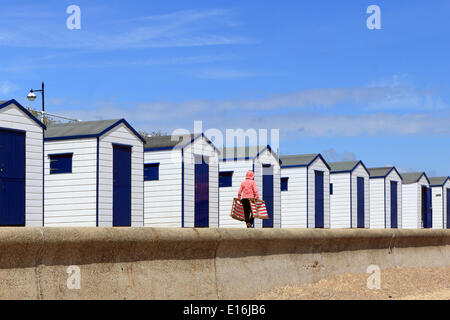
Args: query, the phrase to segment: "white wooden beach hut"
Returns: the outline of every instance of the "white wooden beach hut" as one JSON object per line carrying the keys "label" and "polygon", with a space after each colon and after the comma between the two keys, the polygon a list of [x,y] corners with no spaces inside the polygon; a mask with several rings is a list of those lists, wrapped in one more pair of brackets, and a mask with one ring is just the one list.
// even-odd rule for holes
{"label": "white wooden beach hut", "polygon": [[402,224],[401,217],[402,219],[402,177],[395,167],[391,166],[389,167],[369,168],[370,178],[370,228],[401,228]]}
{"label": "white wooden beach hut", "polygon": [[49,125],[44,137],[45,157],[45,181],[44,226],[143,226],[143,211],[144,207],[143,196],[143,145],[145,140],[123,119],[112,120],[90,121]]}
{"label": "white wooden beach hut", "polygon": [[349,161],[345,162],[329,162],[330,169],[330,220],[331,228],[369,228],[370,222],[370,192],[369,173],[362,161]]}
{"label": "white wooden beach hut", "polygon": [[255,175],[255,181],[257,185],[260,197],[265,201],[270,218],[266,220],[255,219],[255,228],[280,228],[282,224],[281,217],[280,173],[280,161],[277,154],[272,150],[270,146],[250,146],[245,147],[227,148],[221,149],[220,172],[220,183],[219,194],[220,204],[219,227],[234,227],[232,228],[246,227],[245,223],[233,220],[230,215],[233,199],[237,197],[241,182],[245,180],[245,176],[248,170],[254,171]]}
{"label": "white wooden beach hut", "polygon": [[144,188],[145,208],[144,212],[145,226],[160,227],[218,227],[219,219],[218,175],[219,167],[219,150],[203,134],[164,136],[147,138],[144,150]]}
{"label": "white wooden beach hut", "polygon": [[450,177],[446,176],[447,177],[430,177],[429,179],[432,190],[432,229],[446,229],[450,228],[450,188]]}
{"label": "white wooden beach hut", "polygon": [[427,176],[424,172],[414,172],[412,173],[402,173],[402,228],[410,228],[414,229],[431,228],[432,220],[432,204],[430,182]]}
{"label": "white wooden beach hut", "polygon": [[330,167],[320,154],[307,154],[301,155],[282,156],[281,159],[282,164],[281,169],[281,196],[282,228],[330,228]]}
{"label": "white wooden beach hut", "polygon": [[25,108],[15,100],[0,101],[0,222],[0,226],[43,226],[43,133],[46,127]]}

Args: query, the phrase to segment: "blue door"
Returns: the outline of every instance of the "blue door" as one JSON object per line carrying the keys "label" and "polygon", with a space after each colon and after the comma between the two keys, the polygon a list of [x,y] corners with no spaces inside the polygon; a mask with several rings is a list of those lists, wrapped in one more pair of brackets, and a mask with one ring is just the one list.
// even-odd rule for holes
{"label": "blue door", "polygon": [[197,228],[205,227],[209,227],[209,166],[207,162],[202,158],[197,158],[195,162],[195,213],[194,226]]}
{"label": "blue door", "polygon": [[131,226],[131,146],[113,145],[113,226],[118,227]]}
{"label": "blue door", "polygon": [[5,226],[25,226],[25,133],[0,129],[0,217],[0,225]]}
{"label": "blue door", "polygon": [[391,228],[398,228],[398,186],[397,182],[391,180],[390,185],[390,195],[391,203],[390,201],[391,211]]}
{"label": "blue door", "polygon": [[446,189],[447,195],[447,210],[446,215],[447,217],[446,226],[449,230],[450,228],[450,189]]}
{"label": "blue door", "polygon": [[422,188],[424,202],[423,200],[423,209],[422,222],[423,228],[431,228],[432,226],[432,205],[431,200],[432,202],[431,195],[431,188],[423,187]]}
{"label": "blue door", "polygon": [[324,228],[324,173],[320,171],[315,171],[315,228]]}
{"label": "blue door", "polygon": [[273,193],[274,189],[273,178],[273,167],[270,165],[263,165],[263,200],[265,201],[266,207],[269,217],[269,219],[263,220],[263,228],[273,228]]}
{"label": "blue door", "polygon": [[365,193],[364,178],[360,177],[357,177],[357,228],[364,228],[365,226],[365,220]]}

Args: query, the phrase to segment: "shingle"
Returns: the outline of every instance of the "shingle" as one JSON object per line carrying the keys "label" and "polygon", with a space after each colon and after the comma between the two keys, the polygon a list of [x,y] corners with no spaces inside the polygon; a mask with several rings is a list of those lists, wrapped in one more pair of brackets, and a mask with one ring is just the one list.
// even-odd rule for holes
{"label": "shingle", "polygon": [[423,172],[411,172],[409,173],[402,173],[403,180],[403,184],[409,184],[418,182],[423,174],[425,173]]}
{"label": "shingle", "polygon": [[440,186],[444,185],[447,180],[450,177],[446,176],[444,177],[433,177],[429,178],[430,184],[430,185],[435,186]]}
{"label": "shingle", "polygon": [[177,146],[180,143],[185,143],[185,141],[191,141],[195,136],[194,134],[191,134],[187,135],[178,135],[162,136],[158,136],[150,137],[146,139],[146,143],[144,147],[145,149],[164,148],[168,148]]}
{"label": "shingle", "polygon": [[115,119],[111,120],[88,121],[84,122],[76,122],[57,124],[49,124],[46,131],[44,133],[45,138],[67,137],[71,136],[90,135],[96,135],[102,132],[119,121],[121,119]]}
{"label": "shingle", "polygon": [[247,146],[245,147],[238,147],[224,148],[220,149],[222,159],[247,158],[253,158],[255,157],[261,152],[267,148],[267,146]]}
{"label": "shingle", "polygon": [[334,162],[328,163],[331,169],[330,171],[331,173],[336,172],[340,172],[351,171],[357,166],[360,161],[346,161],[344,162]]}
{"label": "shingle", "polygon": [[320,155],[321,154],[305,154],[303,155],[295,155],[281,156],[280,158],[283,167],[286,166],[305,166],[310,164],[314,159]]}
{"label": "shingle", "polygon": [[369,174],[370,172],[370,177],[383,177],[387,176],[390,171],[395,168],[392,166],[390,167],[382,167],[372,168],[368,168]]}

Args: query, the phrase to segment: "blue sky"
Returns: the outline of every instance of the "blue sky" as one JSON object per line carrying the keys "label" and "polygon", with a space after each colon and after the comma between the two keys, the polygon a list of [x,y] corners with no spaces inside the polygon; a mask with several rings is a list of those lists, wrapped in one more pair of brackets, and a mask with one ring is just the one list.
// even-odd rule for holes
{"label": "blue sky", "polygon": [[[368,166],[395,165],[403,170],[421,170],[433,175],[450,175],[450,148],[447,143],[450,137],[450,1],[271,1],[75,1],[54,0],[41,3],[22,0],[3,0],[0,15],[0,100],[14,98],[25,105],[39,109],[40,102],[29,103],[25,98],[30,88],[37,88],[45,80],[47,111],[87,120],[125,118],[136,128],[148,131],[161,130],[170,133],[177,128],[193,129],[193,120],[202,120],[204,128],[255,128],[280,129],[280,149],[282,154],[312,153],[321,152],[330,160],[362,159]],[[81,8],[81,30],[67,30],[66,25],[66,8],[73,3]],[[366,8],[373,3],[381,8],[381,30],[368,30]]]}

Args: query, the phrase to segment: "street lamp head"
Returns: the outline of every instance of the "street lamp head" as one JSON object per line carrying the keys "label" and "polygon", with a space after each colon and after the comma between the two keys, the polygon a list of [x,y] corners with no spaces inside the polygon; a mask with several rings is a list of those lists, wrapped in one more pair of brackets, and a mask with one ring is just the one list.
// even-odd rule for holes
{"label": "street lamp head", "polygon": [[31,92],[27,95],[27,99],[32,102],[33,101],[37,100],[36,99],[36,95],[32,92]]}

